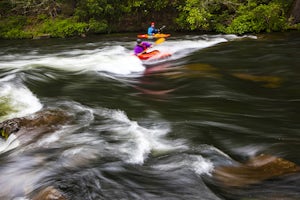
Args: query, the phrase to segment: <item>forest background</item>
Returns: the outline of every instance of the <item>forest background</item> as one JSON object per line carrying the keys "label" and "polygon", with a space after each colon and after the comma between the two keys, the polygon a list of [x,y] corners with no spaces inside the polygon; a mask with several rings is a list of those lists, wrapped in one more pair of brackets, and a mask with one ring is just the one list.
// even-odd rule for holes
{"label": "forest background", "polygon": [[275,32],[291,30],[300,30],[300,0],[161,0],[157,1],[147,0],[0,0],[0,38],[9,39],[34,38],[47,37],[84,37],[90,34],[103,34],[129,32],[138,32],[145,33],[151,21],[156,21],[158,26],[162,25],[166,25],[168,32],[193,31],[212,32],[216,33],[237,34],[269,32]]}

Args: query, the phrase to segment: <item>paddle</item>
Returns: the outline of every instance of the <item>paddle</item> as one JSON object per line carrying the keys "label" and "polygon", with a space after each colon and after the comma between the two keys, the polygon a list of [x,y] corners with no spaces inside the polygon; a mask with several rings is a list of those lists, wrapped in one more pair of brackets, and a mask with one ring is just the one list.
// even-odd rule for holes
{"label": "paddle", "polygon": [[167,26],[163,25],[162,27],[158,29],[159,33],[163,30],[161,29],[163,29]]}
{"label": "paddle", "polygon": [[157,45],[163,43],[165,40],[165,38],[158,38],[160,39],[156,40],[154,44],[150,47],[141,52],[142,53],[137,54],[137,56],[138,56],[146,52],[147,50],[155,45]]}

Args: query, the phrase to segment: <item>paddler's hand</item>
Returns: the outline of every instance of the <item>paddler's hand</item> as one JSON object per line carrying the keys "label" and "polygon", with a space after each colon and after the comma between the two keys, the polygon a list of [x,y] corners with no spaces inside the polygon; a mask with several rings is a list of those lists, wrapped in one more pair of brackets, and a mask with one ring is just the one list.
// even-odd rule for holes
{"label": "paddler's hand", "polygon": [[135,55],[139,56],[143,54],[146,53],[147,49],[146,49],[140,53],[139,53]]}

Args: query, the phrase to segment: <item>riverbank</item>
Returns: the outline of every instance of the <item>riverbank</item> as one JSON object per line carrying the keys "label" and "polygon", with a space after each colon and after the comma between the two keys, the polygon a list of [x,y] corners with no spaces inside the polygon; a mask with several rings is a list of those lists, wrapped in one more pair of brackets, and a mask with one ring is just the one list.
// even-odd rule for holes
{"label": "riverbank", "polygon": [[57,38],[84,37],[95,34],[105,34],[129,32],[141,32],[145,33],[151,21],[156,21],[156,29],[165,25],[168,32],[197,31],[243,35],[241,34],[256,33],[282,32],[293,29],[300,30],[300,18],[298,14],[300,5],[299,0],[289,0],[281,2],[275,0],[263,1],[255,0],[238,3],[234,0],[223,2],[212,0],[207,3],[199,0],[191,1],[174,2],[169,0],[165,0],[161,3],[149,3],[142,1],[118,2],[107,3],[105,6],[97,1],[92,3],[85,0],[79,2],[71,0],[62,1],[60,4],[55,1],[46,0],[41,4],[36,4],[34,1],[24,5],[24,2],[12,3],[10,1],[0,3],[0,38],[5,39],[18,39],[31,38],[35,39],[44,38]]}
{"label": "riverbank", "polygon": [[[31,20],[23,18],[25,25],[21,27],[14,24],[15,20],[7,20],[0,22],[0,24],[7,24],[7,28],[2,28],[0,32],[0,39],[35,39],[58,38],[82,38],[95,36],[100,35],[112,35],[121,34],[130,33],[128,34],[137,33],[144,34],[147,30],[147,25],[145,24],[143,28],[139,27],[135,29],[131,28],[127,30],[117,30],[106,32],[105,30],[101,31],[94,31],[89,24],[82,22],[77,22],[72,19],[58,19],[42,21],[33,24]],[[175,30],[174,25],[166,26],[163,33],[183,33],[192,34],[196,33],[209,34],[235,34],[239,35],[248,34],[262,34],[274,32],[281,32],[300,31],[300,24],[289,25],[287,24],[282,30],[272,31],[243,32],[239,32],[233,31],[228,33],[224,31],[225,32],[219,32],[203,30],[176,29]],[[165,25],[161,23],[159,27]],[[27,23],[28,20],[31,23]]]}

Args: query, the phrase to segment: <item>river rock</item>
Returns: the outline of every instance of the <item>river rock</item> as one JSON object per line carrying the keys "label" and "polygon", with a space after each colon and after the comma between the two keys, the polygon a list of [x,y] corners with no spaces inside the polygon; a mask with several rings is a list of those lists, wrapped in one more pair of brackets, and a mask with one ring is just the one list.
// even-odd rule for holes
{"label": "river rock", "polygon": [[213,173],[213,177],[221,184],[228,187],[241,187],[246,186],[252,184],[257,184],[265,180],[278,177],[284,175],[300,172],[300,167],[294,163],[285,159],[270,155],[261,154],[261,155],[252,158],[245,163],[240,163],[234,166],[221,166],[216,168]]}
{"label": "river rock", "polygon": [[59,129],[63,125],[70,121],[71,117],[66,113],[60,110],[43,110],[28,116],[20,118],[15,118],[4,121],[0,123],[0,130],[1,136],[7,139],[12,133],[18,138],[22,137],[27,138],[31,138],[35,137],[37,139],[47,133],[49,133]]}
{"label": "river rock", "polygon": [[30,199],[32,200],[67,200],[67,198],[58,190],[51,186],[50,186],[48,187],[47,187],[41,190]]}

